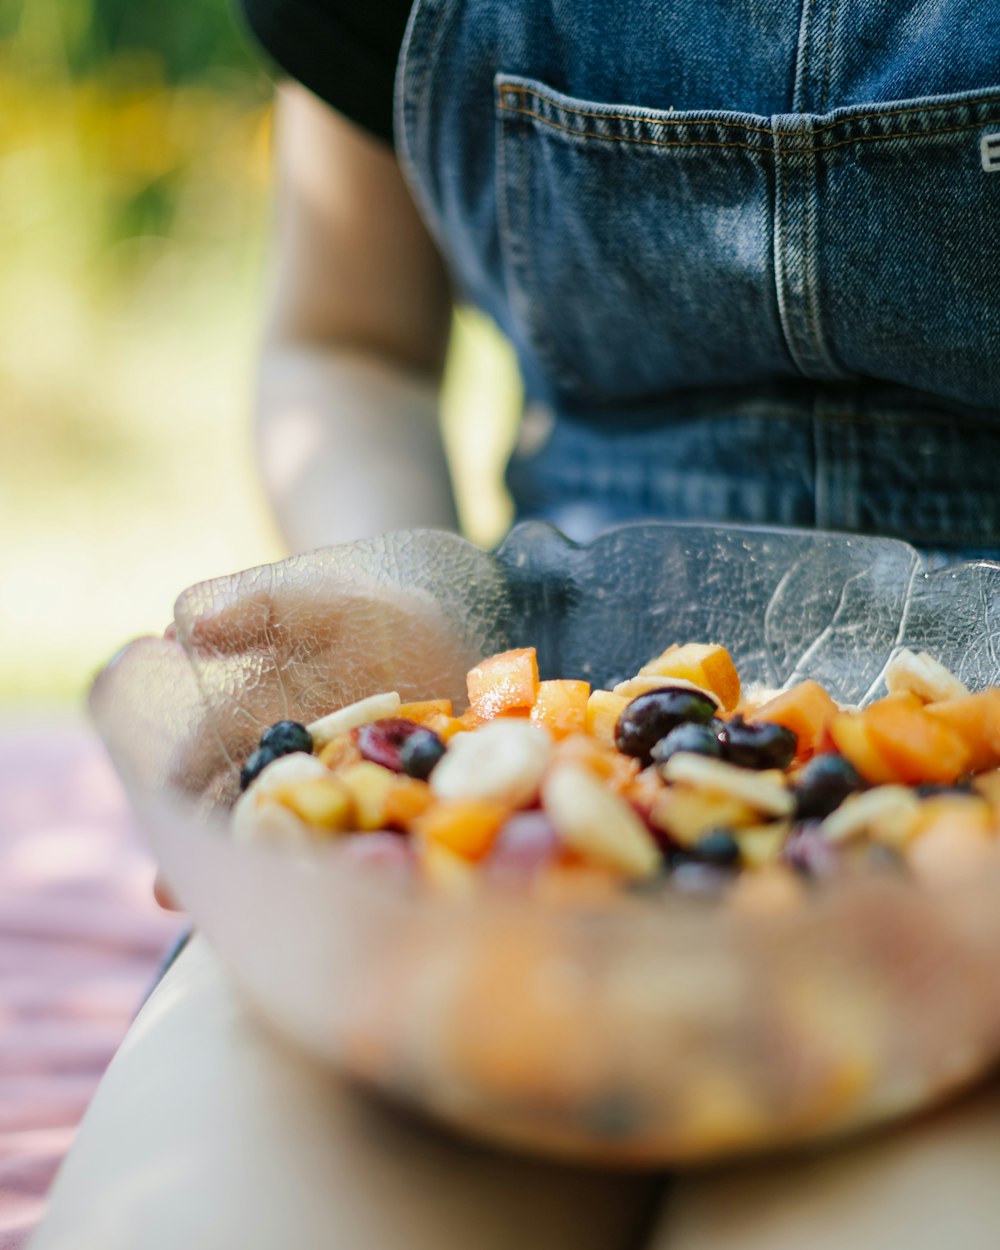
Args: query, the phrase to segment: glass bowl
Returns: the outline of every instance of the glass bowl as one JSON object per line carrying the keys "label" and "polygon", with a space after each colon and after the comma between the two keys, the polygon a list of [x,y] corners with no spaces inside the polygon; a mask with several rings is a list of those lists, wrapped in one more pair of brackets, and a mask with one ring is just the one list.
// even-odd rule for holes
{"label": "glass bowl", "polygon": [[614,1164],[679,1164],[828,1138],[929,1105],[982,1074],[1000,1054],[1000,868],[932,886],[885,874],[825,887],[792,911],[753,916],[668,895],[547,906],[496,894],[465,901],[423,895],[393,875],[349,860],[335,844],[305,852],[234,843],[225,832],[226,809],[238,791],[238,768],[265,726],[286,716],[305,721],[378,690],[397,689],[404,699],[450,697],[464,706],[464,674],[481,656],[513,646],[537,646],[542,677],[571,676],[610,687],[673,641],[713,641],[729,647],[743,678],[776,686],[813,676],[845,703],[863,703],[880,693],[885,665],[901,645],[929,650],[975,689],[1000,680],[1000,565],[983,562],[927,574],[914,550],[899,542],[821,533],[666,524],[624,525],[581,547],[544,524],[518,526],[493,555],[445,533],[409,532],[324,550],[200,585],[181,594],[167,637],[138,639],[117,655],[94,681],[90,708],[172,889],[262,1012],[299,1044],[385,1093],[477,1136],[538,1151]]}

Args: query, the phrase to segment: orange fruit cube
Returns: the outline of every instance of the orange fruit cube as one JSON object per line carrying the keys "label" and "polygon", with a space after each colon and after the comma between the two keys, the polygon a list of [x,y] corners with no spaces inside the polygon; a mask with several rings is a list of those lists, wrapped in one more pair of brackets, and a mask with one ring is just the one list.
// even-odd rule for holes
{"label": "orange fruit cube", "polygon": [[433,792],[427,782],[399,775],[392,786],[388,788],[384,797],[384,819],[387,826],[404,830],[408,830],[412,821],[429,807],[434,800]]}
{"label": "orange fruit cube", "polygon": [[971,753],[960,735],[945,721],[928,715],[921,700],[914,694],[887,697],[871,705],[862,713],[872,745],[888,763],[898,779],[909,784],[954,782],[968,767]]}
{"label": "orange fruit cube", "polygon": [[437,699],[402,703],[395,715],[400,718],[407,719],[424,726],[430,717],[441,715],[451,717],[453,713],[452,701],[448,699]]}
{"label": "orange fruit cube", "polygon": [[571,680],[540,681],[535,702],[530,712],[530,720],[548,729],[554,738],[559,740],[572,733],[585,731],[588,699],[590,695],[590,685],[587,681]]}
{"label": "orange fruit cube", "polygon": [[411,826],[413,833],[430,845],[440,845],[464,859],[477,860],[486,855],[510,811],[508,805],[492,800],[469,799],[437,801],[414,819]]}
{"label": "orange fruit cube", "polygon": [[717,644],[703,644],[692,643],[682,646],[673,646],[641,668],[639,675],[670,677],[686,680],[716,695],[725,711],[733,711],[739,702],[741,689],[739,676],[734,663],[727,649]]}
{"label": "orange fruit cube", "polygon": [[981,692],[927,704],[924,708],[926,714],[949,725],[964,741],[970,753],[968,768],[972,771],[977,772],[995,768],[1000,762],[1000,688],[991,688]]}
{"label": "orange fruit cube", "polygon": [[467,688],[471,712],[481,721],[490,720],[503,713],[516,709],[530,709],[535,703],[539,682],[536,652],[534,647],[509,650],[485,659],[467,673]]}
{"label": "orange fruit cube", "polygon": [[867,782],[876,785],[897,783],[900,779],[885,757],[871,739],[870,731],[862,713],[841,712],[831,720],[828,727],[829,734],[837,750],[850,763]]}
{"label": "orange fruit cube", "polygon": [[750,714],[747,719],[753,721],[763,721],[780,725],[795,733],[797,740],[796,758],[802,762],[825,748],[830,722],[840,713],[837,704],[820,684],[812,680],[806,680],[781,693]]}
{"label": "orange fruit cube", "polygon": [[461,719],[442,713],[431,713],[424,722],[424,726],[436,732],[443,742],[447,742],[458,733],[466,731],[471,727]]}
{"label": "orange fruit cube", "polygon": [[611,789],[622,792],[636,779],[641,767],[639,760],[633,757],[623,755],[611,747],[605,745],[588,733],[573,733],[557,742],[553,756],[554,760],[577,762],[606,782]]}

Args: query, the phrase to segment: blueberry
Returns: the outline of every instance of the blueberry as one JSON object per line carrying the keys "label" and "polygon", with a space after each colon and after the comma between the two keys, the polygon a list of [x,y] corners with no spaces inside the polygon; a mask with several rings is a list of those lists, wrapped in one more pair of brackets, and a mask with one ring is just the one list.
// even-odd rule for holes
{"label": "blueberry", "polygon": [[419,728],[404,740],[399,750],[399,760],[401,769],[406,775],[421,780],[427,780],[435,766],[446,752],[446,746],[437,733],[427,728]]}
{"label": "blueberry", "polygon": [[740,848],[733,834],[728,830],[722,828],[713,830],[706,834],[698,841],[693,849],[694,856],[698,861],[721,867],[729,867],[738,864],[740,857]]}
{"label": "blueberry", "polygon": [[645,693],[632,700],[623,710],[616,725],[615,740],[618,750],[627,755],[637,757],[646,765],[651,763],[651,749],[678,725],[689,722],[704,723],[711,721],[716,712],[716,705],[710,697],[686,688],[665,686]]}
{"label": "blueberry", "polygon": [[816,757],[803,767],[796,780],[793,791],[796,802],[796,815],[798,819],[822,819],[836,809],[847,796],[864,788],[864,782],[853,766],[844,758],[836,754],[825,754]]}
{"label": "blueberry", "polygon": [[272,762],[279,756],[268,747],[260,747],[249,757],[240,772],[240,791],[245,791],[255,778]]}
{"label": "blueberry", "polygon": [[265,731],[260,740],[259,747],[272,751],[275,756],[279,756],[299,752],[312,753],[314,745],[311,734],[301,723],[290,720],[284,720],[273,725]]}
{"label": "blueberry", "polygon": [[723,724],[714,718],[707,723],[687,722],[678,725],[652,747],[650,754],[655,763],[664,763],[675,753],[686,752],[715,757],[722,757],[722,748],[717,736]]}
{"label": "blueberry", "polygon": [[357,730],[357,744],[362,758],[380,765],[397,773],[403,771],[401,752],[402,748],[409,738],[422,731],[422,727],[405,718],[382,718],[364,726]]}
{"label": "blueberry", "polygon": [[740,766],[753,769],[785,769],[794,757],[797,747],[797,738],[794,733],[783,726],[768,722],[747,722],[738,715],[724,725],[719,735],[724,760]]}

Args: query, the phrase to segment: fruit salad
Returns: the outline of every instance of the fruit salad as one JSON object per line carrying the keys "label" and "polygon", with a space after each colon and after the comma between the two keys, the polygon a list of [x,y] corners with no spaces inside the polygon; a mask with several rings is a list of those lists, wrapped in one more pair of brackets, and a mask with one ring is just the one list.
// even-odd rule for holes
{"label": "fruit salad", "polygon": [[742,911],[793,909],[817,885],[859,873],[890,872],[933,882],[972,873],[993,854],[1000,834],[1000,687],[973,693],[931,655],[903,650],[888,664],[885,697],[862,709],[841,707],[816,681],[806,680],[780,692],[744,687],[729,652],[719,644],[673,644],[611,690],[592,689],[585,680],[540,680],[534,648],[517,648],[483,659],[467,675],[468,706],[458,714],[447,699],[404,703],[395,692],[378,693],[305,725],[285,720],[269,727],[241,770],[241,795],[231,815],[235,838],[303,846],[336,841],[346,854],[437,892],[466,897],[486,888],[520,891],[550,902],[590,904],[638,894],[723,899]]}

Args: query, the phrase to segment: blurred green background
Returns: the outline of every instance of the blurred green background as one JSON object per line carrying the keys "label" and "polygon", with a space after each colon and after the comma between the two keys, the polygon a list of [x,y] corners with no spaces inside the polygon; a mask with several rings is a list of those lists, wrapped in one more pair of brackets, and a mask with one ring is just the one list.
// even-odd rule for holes
{"label": "blurred green background", "polygon": [[[127,638],[164,627],[176,593],[192,582],[283,555],[256,481],[249,414],[268,216],[271,81],[226,0],[180,0],[146,6],[131,0],[9,0],[0,9],[0,664],[0,711],[76,707],[93,671]],[[500,476],[519,400],[516,376],[507,348],[479,318],[460,313],[445,390],[444,423],[465,531],[484,545],[500,536],[510,515]]]}

